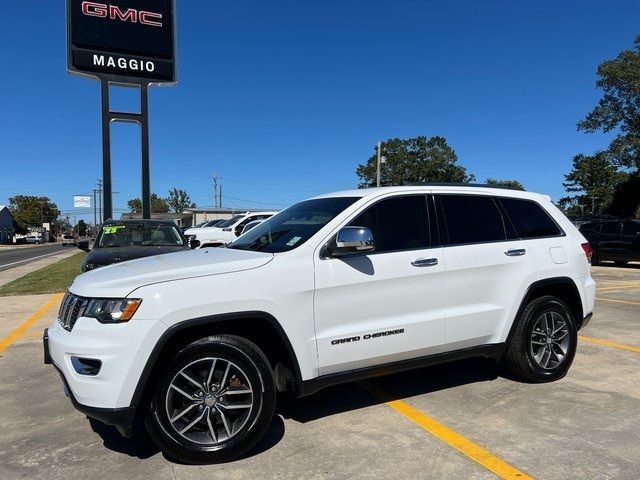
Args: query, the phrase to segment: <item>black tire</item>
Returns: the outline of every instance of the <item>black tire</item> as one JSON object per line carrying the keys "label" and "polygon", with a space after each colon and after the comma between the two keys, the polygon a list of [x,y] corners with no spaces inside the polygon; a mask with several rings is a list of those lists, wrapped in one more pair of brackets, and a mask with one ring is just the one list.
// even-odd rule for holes
{"label": "black tire", "polygon": [[[503,359],[503,363],[512,374],[522,380],[538,383],[555,381],[565,376],[574,359],[577,345],[577,331],[575,317],[573,313],[563,301],[553,296],[543,296],[533,300],[526,306],[519,319]],[[561,340],[564,345],[545,344],[545,333],[533,333],[545,329],[540,327],[539,321],[544,323],[547,318],[557,319],[558,324],[564,321],[566,328],[566,334]],[[547,357],[547,368],[541,366]],[[565,329],[554,336],[558,339]],[[566,353],[563,357],[561,353],[563,345]],[[561,361],[554,365],[561,355]],[[536,357],[541,353],[541,358]]]}
{"label": "black tire", "polygon": [[600,258],[596,250],[593,250],[592,255],[591,264],[592,266],[596,266],[600,264]]}
{"label": "black tire", "polygon": [[[241,337],[220,334],[204,338],[189,344],[177,353],[157,382],[146,418],[146,425],[150,435],[161,450],[174,459],[191,464],[206,464],[226,462],[237,458],[248,452],[265,434],[271,422],[275,409],[276,391],[272,370],[266,357],[256,345]],[[214,402],[214,387],[210,391],[200,390],[207,394],[202,400],[196,399],[187,400],[170,385],[178,379],[182,381],[181,371],[186,368],[197,369],[200,364],[213,363],[212,358],[216,358],[221,368],[212,375],[208,375],[212,382],[222,380],[220,390],[224,387],[225,379],[229,381],[229,388],[236,387],[254,390],[251,396],[240,395],[226,396],[222,392],[213,405],[204,404],[204,398]],[[180,408],[196,403],[194,408],[178,420],[173,416],[176,427],[171,423],[169,409],[181,399],[183,404]],[[199,443],[178,433],[178,428],[184,428],[181,422],[190,423],[198,416],[198,410],[206,416],[185,434],[208,440]],[[250,403],[252,407],[245,415],[242,410],[228,410],[222,406],[228,406],[229,398]],[[187,383],[182,391],[196,397],[199,393],[192,383]],[[189,377],[197,376],[198,370],[185,370]],[[207,383],[206,374],[196,380]],[[231,365],[229,373],[223,373],[226,365]],[[228,436],[228,427],[233,435]],[[235,421],[233,415],[240,415]],[[241,385],[233,385],[234,380]],[[212,426],[207,423],[207,416]]]}
{"label": "black tire", "polygon": [[614,262],[616,266],[621,267],[623,267],[627,265],[628,261],[623,261],[619,260]]}

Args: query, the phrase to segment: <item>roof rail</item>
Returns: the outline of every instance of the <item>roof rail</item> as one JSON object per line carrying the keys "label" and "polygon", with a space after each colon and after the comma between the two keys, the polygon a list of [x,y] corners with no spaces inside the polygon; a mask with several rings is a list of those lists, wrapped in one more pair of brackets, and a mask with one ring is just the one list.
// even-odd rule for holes
{"label": "roof rail", "polygon": [[459,187],[482,188],[490,188],[512,190],[514,189],[504,185],[482,184],[475,183],[455,182],[417,182],[401,185],[404,186],[454,186]]}

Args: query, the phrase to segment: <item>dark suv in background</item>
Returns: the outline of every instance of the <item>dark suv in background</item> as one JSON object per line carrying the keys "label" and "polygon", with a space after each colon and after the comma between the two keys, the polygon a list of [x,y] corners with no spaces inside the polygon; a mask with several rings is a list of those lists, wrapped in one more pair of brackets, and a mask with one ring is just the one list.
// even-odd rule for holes
{"label": "dark suv in background", "polygon": [[622,266],[631,261],[640,261],[640,221],[636,220],[620,220],[616,219],[586,223],[580,226],[579,230],[589,242],[593,250],[592,264],[596,265],[601,261],[614,261],[616,265]]}

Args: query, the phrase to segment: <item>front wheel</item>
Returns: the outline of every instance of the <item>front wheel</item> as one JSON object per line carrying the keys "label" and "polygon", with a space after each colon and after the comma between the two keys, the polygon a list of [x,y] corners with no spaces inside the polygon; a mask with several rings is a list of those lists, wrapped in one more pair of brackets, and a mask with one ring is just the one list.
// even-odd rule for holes
{"label": "front wheel", "polygon": [[232,460],[248,452],[265,434],[273,417],[275,406],[275,387],[272,370],[262,351],[254,344],[243,338],[229,335],[215,335],[193,342],[177,353],[157,384],[146,420],[147,427],[152,438],[166,454],[185,463],[196,464],[218,463]]}
{"label": "front wheel", "polygon": [[510,372],[522,379],[537,383],[554,381],[565,376],[573,361],[577,346],[577,331],[574,315],[566,304],[558,298],[553,296],[544,296],[533,300],[528,304],[517,321],[517,326],[509,344],[503,361]]}

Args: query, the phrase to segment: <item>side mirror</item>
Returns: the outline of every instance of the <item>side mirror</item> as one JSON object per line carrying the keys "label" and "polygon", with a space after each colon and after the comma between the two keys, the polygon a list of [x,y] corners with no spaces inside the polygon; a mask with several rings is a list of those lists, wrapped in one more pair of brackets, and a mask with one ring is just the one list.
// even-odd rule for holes
{"label": "side mirror", "polygon": [[77,241],[77,247],[82,250],[88,253],[89,251],[90,253],[89,242],[88,240],[87,240]]}
{"label": "side mirror", "polygon": [[355,226],[351,227],[343,227],[337,234],[335,244],[328,249],[331,256],[337,257],[359,253],[371,252],[375,250],[375,245],[372,233],[368,228]]}
{"label": "side mirror", "polygon": [[194,237],[194,239],[191,239],[190,243],[189,241],[189,245],[191,249],[195,249],[199,247],[201,243],[198,239],[197,241]]}

